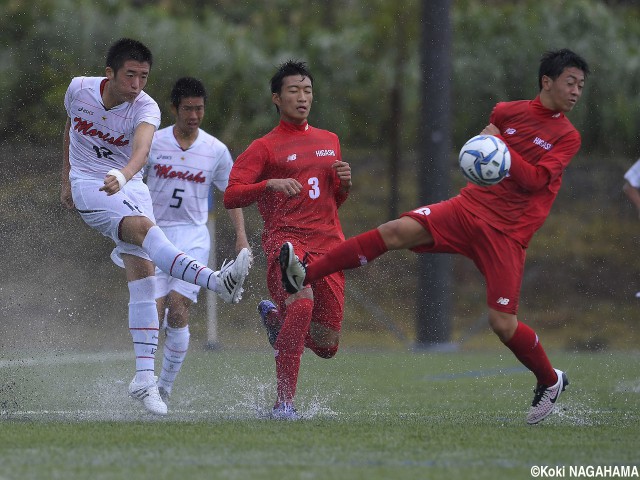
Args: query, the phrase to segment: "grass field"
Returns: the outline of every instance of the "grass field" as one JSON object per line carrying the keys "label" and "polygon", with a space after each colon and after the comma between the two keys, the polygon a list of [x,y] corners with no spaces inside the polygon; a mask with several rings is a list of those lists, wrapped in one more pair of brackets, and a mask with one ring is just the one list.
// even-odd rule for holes
{"label": "grass field", "polygon": [[640,353],[571,354],[551,351],[555,364],[568,372],[571,383],[554,415],[537,426],[527,426],[523,420],[532,397],[533,376],[520,367],[506,350],[494,352],[425,353],[341,351],[334,360],[320,360],[308,352],[304,355],[298,394],[298,408],[306,419],[296,422],[278,422],[265,418],[275,391],[272,355],[267,351],[205,351],[193,348],[177,382],[167,418],[159,419],[145,414],[139,404],[126,397],[126,387],[132,375],[130,353],[79,354],[0,360],[0,479],[325,479],[531,479],[531,466],[579,465],[584,466],[630,465],[640,468]]}

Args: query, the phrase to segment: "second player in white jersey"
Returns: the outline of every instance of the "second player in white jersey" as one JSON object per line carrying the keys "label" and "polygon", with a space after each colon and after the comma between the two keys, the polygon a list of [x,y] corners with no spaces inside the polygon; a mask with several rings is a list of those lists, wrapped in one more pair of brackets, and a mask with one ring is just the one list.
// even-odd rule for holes
{"label": "second player in white jersey", "polygon": [[147,184],[151,194],[156,219],[158,226],[195,225],[205,225],[208,218],[210,189],[214,186],[222,193],[226,189],[229,175],[233,162],[228,148],[219,140],[201,129],[197,130],[197,138],[188,149],[183,150],[174,136],[174,125],[156,131],[149,157],[147,169]]}
{"label": "second player in white jersey", "polygon": [[[209,197],[214,187],[224,193],[233,161],[227,148],[221,141],[199,128],[205,113],[207,94],[203,83],[193,77],[184,77],[177,80],[171,91],[171,110],[175,118],[174,124],[155,133],[147,165],[147,183],[152,197],[153,209],[157,223],[173,243],[193,258],[203,263],[207,261],[212,242],[206,225],[209,208]],[[159,375],[158,384],[160,394],[167,402],[172,392],[174,382],[186,357],[189,344],[189,311],[191,304],[197,301],[200,287],[157,271],[156,300],[159,319],[166,318],[166,322],[162,369]],[[249,246],[246,235],[242,209],[227,210],[235,231],[237,251],[247,250]]]}

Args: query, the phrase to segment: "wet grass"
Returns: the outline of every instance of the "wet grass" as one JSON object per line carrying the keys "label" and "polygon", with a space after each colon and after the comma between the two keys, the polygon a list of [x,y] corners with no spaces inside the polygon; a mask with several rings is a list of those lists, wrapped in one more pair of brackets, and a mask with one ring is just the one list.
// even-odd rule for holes
{"label": "wet grass", "polygon": [[328,362],[307,353],[303,359],[297,406],[305,418],[297,422],[275,422],[266,417],[274,396],[273,361],[270,351],[234,351],[206,352],[193,349],[175,388],[167,418],[150,417],[124,393],[132,370],[128,353],[65,356],[0,361],[0,479],[167,479],[171,478],[198,479],[316,479],[529,478],[532,465],[639,465],[640,457],[637,433],[640,422],[640,378],[637,353],[551,354],[556,364],[568,372],[571,383],[554,415],[534,428],[523,423],[532,394],[533,378],[507,354],[466,352],[443,354],[396,352],[392,353],[344,351]]}

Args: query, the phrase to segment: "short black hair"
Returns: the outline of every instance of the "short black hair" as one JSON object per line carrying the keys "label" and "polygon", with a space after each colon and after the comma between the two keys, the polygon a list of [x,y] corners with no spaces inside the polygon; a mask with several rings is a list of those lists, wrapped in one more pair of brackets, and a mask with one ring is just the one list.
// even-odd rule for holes
{"label": "short black hair", "polygon": [[111,45],[106,56],[106,67],[112,68],[115,73],[122,67],[127,60],[133,60],[142,63],[147,62],[151,68],[153,60],[152,54],[149,48],[142,43],[136,40],[128,38],[121,38]]}
{"label": "short black hair", "polygon": [[176,81],[170,94],[171,102],[176,108],[178,108],[182,99],[192,97],[203,97],[205,104],[207,99],[207,93],[203,83],[198,79],[191,77],[182,77]]}
{"label": "short black hair", "polygon": [[554,80],[558,78],[566,68],[574,67],[580,70],[585,74],[585,79],[590,72],[587,62],[579,55],[566,48],[555,51],[546,51],[541,58],[538,75],[539,87],[542,91],[542,77],[546,76]]}
{"label": "short black hair", "polygon": [[282,86],[284,77],[297,75],[309,78],[313,86],[313,78],[305,62],[297,60],[287,60],[287,61],[279,65],[277,71],[271,79],[271,93],[281,93]]}

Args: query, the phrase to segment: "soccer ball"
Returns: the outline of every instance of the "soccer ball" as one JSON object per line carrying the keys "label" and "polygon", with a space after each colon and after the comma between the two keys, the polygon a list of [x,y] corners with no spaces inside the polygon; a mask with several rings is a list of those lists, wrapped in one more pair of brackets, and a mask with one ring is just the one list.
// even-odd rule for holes
{"label": "soccer ball", "polygon": [[489,186],[497,184],[508,174],[511,164],[510,154],[507,146],[500,138],[490,135],[477,135],[466,142],[461,149],[459,156],[459,164],[462,171],[466,178],[473,183],[480,186]]}

